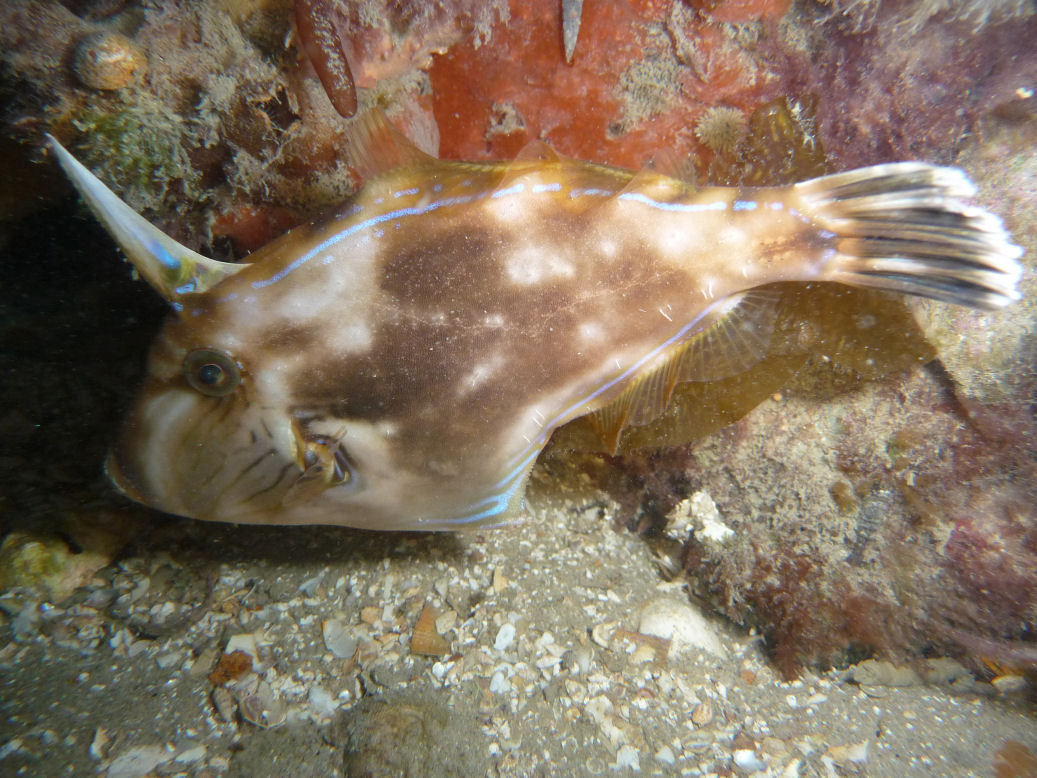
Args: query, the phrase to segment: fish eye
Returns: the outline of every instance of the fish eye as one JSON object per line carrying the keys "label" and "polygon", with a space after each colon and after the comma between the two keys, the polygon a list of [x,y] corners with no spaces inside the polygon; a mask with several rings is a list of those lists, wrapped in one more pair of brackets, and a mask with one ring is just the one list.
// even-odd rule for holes
{"label": "fish eye", "polygon": [[232,358],[225,352],[209,349],[197,349],[190,352],[184,360],[184,373],[187,383],[194,389],[204,395],[217,397],[229,394],[236,388],[240,381],[240,370]]}

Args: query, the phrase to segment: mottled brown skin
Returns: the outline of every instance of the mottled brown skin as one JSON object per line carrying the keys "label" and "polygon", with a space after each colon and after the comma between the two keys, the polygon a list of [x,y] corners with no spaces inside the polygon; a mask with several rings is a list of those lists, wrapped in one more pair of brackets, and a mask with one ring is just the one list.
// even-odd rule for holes
{"label": "mottled brown skin", "polygon": [[971,306],[997,308],[1019,299],[1020,255],[996,217],[966,202],[975,189],[961,171],[919,163],[891,163],[775,188],[696,190],[675,179],[565,160],[535,143],[513,163],[478,165],[432,161],[399,136],[378,113],[359,122],[350,157],[371,179],[335,216],[293,231],[239,265],[210,260],[169,239],[134,212],[53,139],[49,139],[57,160],[140,274],[175,311],[152,349],[147,379],[106,467],[112,479],[128,496],[160,510],[201,519],[261,523],[325,523],[384,529],[448,529],[501,522],[520,507],[528,471],[555,428],[586,415],[605,444],[616,450],[623,429],[661,418],[677,385],[741,375],[767,355],[777,307],[765,288],[781,281],[829,281],[908,293]]}
{"label": "mottled brown skin", "polygon": [[[117,482],[129,495],[167,511],[207,519],[279,523],[341,523],[377,528],[453,528],[467,520],[497,522],[519,505],[525,474],[554,427],[609,403],[630,381],[594,393],[698,319],[708,325],[732,294],[780,279],[815,278],[828,241],[803,218],[767,208],[731,213],[734,200],[795,201],[794,190],[693,190],[677,180],[554,159],[498,165],[436,163],[392,173],[368,185],[339,214],[360,213],[301,228],[253,257],[252,265],[191,300],[170,320],[153,351],[148,384],[108,467]],[[340,439],[357,474],[351,483],[290,498],[301,468],[293,461],[287,425],[295,418],[307,433]],[[231,396],[201,397],[186,385],[181,366],[185,355],[196,347],[224,350],[241,366],[242,383]],[[260,286],[334,234],[398,207],[417,209],[451,196],[471,200],[419,213],[407,213],[358,230],[269,285]],[[663,203],[723,204],[724,209],[676,214],[616,195],[624,190]]]}
{"label": "mottled brown skin", "polygon": [[323,523],[382,529],[447,529],[500,523],[518,510],[529,469],[555,428],[586,415],[604,444],[615,449],[624,429],[661,418],[677,385],[741,375],[766,355],[776,307],[765,288],[776,282],[826,280],[922,295],[966,305],[996,308],[1018,299],[1019,253],[996,218],[964,201],[975,191],[962,172],[915,162],[881,165],[773,189],[694,188],[673,178],[564,160],[535,143],[513,163],[477,165],[430,160],[395,132],[380,114],[358,121],[349,155],[370,180],[335,216],[294,230],[239,265],[217,262],[190,251],[153,228],[51,138],[57,160],[145,280],[171,303],[174,311],[152,350],[147,379],[106,467],[113,481],[130,497],[163,511],[201,519],[272,524]]}

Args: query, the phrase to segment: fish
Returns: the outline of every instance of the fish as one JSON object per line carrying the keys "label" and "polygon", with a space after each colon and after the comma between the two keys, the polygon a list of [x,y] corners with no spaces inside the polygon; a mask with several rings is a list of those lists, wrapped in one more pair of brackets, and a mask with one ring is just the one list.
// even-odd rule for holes
{"label": "fish", "polygon": [[606,449],[615,450],[621,430],[659,417],[678,385],[738,375],[762,359],[775,328],[775,284],[827,282],[914,295],[982,309],[999,309],[1019,299],[1020,254],[999,218],[972,202],[976,190],[962,170],[918,162],[894,162],[824,176],[783,187],[701,187],[653,169],[634,171],[570,159],[537,141],[508,162],[441,161],[419,151],[378,111],[356,118],[346,153],[365,183],[328,216],[300,225],[237,264],[206,258],[168,237],[125,204],[53,138],[48,142],[57,161],[138,273],[169,304],[171,313],[150,349],[145,378],[104,465],[111,482],[130,499],[167,513],[196,519],[251,524],[328,524],[376,530],[455,530],[502,525],[521,515],[529,472],[554,431],[576,418],[591,417]]}

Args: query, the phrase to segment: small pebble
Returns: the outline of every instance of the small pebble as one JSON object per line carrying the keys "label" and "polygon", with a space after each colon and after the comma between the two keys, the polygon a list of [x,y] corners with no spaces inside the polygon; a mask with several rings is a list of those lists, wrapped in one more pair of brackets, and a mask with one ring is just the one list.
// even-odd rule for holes
{"label": "small pebble", "polygon": [[319,587],[323,580],[325,573],[322,571],[317,575],[306,580],[298,586],[298,591],[309,597],[313,597],[317,596]]}
{"label": "small pebble", "polygon": [[597,645],[603,648],[608,648],[613,634],[617,626],[617,622],[607,622],[594,625],[591,631],[591,639]]}
{"label": "small pebble", "polygon": [[497,633],[494,643],[494,648],[498,651],[503,651],[510,647],[514,641],[516,630],[513,624],[507,623],[500,627]]}
{"label": "small pebble", "polygon": [[1027,687],[1027,682],[1024,676],[1011,674],[1007,674],[993,678],[991,683],[999,693],[1004,694],[1019,692],[1024,691]]}
{"label": "small pebble", "polygon": [[766,763],[760,759],[752,749],[738,749],[733,752],[733,760],[736,766],[745,771],[750,772],[756,772],[766,769]]}
{"label": "small pebble", "polygon": [[228,641],[223,654],[232,654],[236,651],[242,651],[250,656],[254,659],[258,659],[259,653],[255,637],[255,635],[250,633],[240,633],[232,636]]}
{"label": "small pebble", "polygon": [[214,707],[219,717],[224,721],[231,724],[235,719],[235,715],[237,708],[237,704],[229,691],[221,686],[213,690],[211,697]]}
{"label": "small pebble", "polygon": [[338,703],[332,695],[320,686],[314,686],[309,689],[307,698],[310,708],[319,715],[325,717],[330,717],[338,710]]}
{"label": "small pebble", "polygon": [[709,724],[713,719],[713,711],[712,704],[707,700],[697,705],[691,715],[692,722],[697,726],[704,726]]}
{"label": "small pebble", "polygon": [[174,762],[182,764],[192,764],[201,760],[205,757],[206,749],[205,745],[200,745],[181,752],[175,757]]}
{"label": "small pebble", "polygon": [[590,649],[586,647],[577,647],[565,655],[566,666],[571,670],[582,674],[586,674],[590,671],[593,657]]}
{"label": "small pebble", "polygon": [[181,662],[183,655],[181,651],[168,651],[170,652],[165,652],[156,657],[156,664],[161,669],[168,669],[177,665]]}
{"label": "small pebble", "polygon": [[458,613],[454,610],[449,610],[435,618],[435,627],[437,632],[444,634],[453,629],[457,622]]}
{"label": "small pebble", "polygon": [[23,750],[23,740],[20,738],[15,738],[0,746],[0,760],[6,759],[9,756]]}
{"label": "small pebble", "polygon": [[325,646],[336,658],[345,659],[351,658],[355,655],[358,642],[356,631],[337,619],[329,619],[322,622],[322,632]]}
{"label": "small pebble", "polygon": [[617,770],[624,769],[630,769],[634,771],[640,771],[639,752],[636,748],[630,745],[623,745],[617,750],[616,762],[613,768]]}
{"label": "small pebble", "polygon": [[111,742],[106,730],[102,727],[97,727],[89,748],[89,754],[91,758],[100,761],[106,758]]}
{"label": "small pebble", "polygon": [[107,772],[107,778],[138,778],[154,771],[156,767],[171,760],[173,755],[168,752],[163,746],[155,745],[146,745],[132,748],[118,755],[109,766]]}
{"label": "small pebble", "polygon": [[669,746],[663,745],[655,754],[655,759],[662,764],[669,765],[675,764],[676,760],[675,756],[672,750]]}
{"label": "small pebble", "polygon": [[494,594],[499,594],[505,591],[508,585],[509,581],[507,577],[500,567],[494,569],[491,589]]}
{"label": "small pebble", "polygon": [[834,761],[835,763],[844,765],[848,763],[863,764],[868,761],[868,741],[865,740],[859,743],[844,745],[838,745],[830,747],[825,755]]}
{"label": "small pebble", "polygon": [[511,685],[503,671],[498,671],[492,676],[489,687],[490,692],[495,694],[507,692],[511,689]]}

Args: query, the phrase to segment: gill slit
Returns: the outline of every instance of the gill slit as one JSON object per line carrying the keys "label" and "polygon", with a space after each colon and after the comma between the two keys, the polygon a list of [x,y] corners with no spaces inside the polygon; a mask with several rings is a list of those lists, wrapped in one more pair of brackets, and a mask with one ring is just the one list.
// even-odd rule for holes
{"label": "gill slit", "polygon": [[270,485],[260,489],[254,493],[244,498],[241,502],[246,503],[250,502],[260,496],[276,488],[292,469],[297,469],[297,466],[290,462],[283,466],[281,470]]}
{"label": "gill slit", "polygon": [[265,459],[272,455],[276,455],[277,449],[272,447],[260,455],[240,472],[232,481],[225,486],[225,491],[229,492],[256,467]]}

